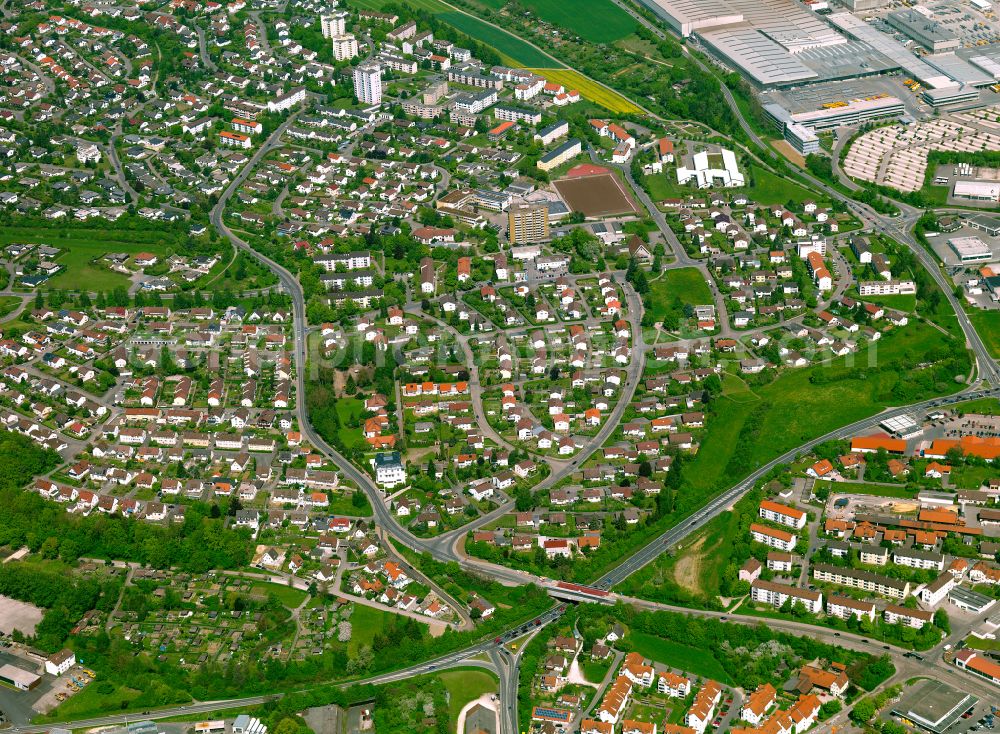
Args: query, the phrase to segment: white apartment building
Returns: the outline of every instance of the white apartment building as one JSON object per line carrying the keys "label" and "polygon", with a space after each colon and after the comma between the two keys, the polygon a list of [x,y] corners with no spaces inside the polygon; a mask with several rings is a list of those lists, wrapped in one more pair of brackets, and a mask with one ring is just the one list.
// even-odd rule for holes
{"label": "white apartment building", "polygon": [[958,583],[957,579],[951,572],[942,572],[934,581],[928,584],[921,590],[919,595],[921,602],[930,607],[935,608],[945,600],[948,594]]}
{"label": "white apartment building", "polygon": [[335,60],[340,61],[347,60],[359,56],[359,45],[356,37],[352,34],[344,34],[332,37],[332,47]]}
{"label": "white apartment building", "polygon": [[778,609],[789,599],[793,603],[800,602],[811,614],[819,613],[823,608],[823,600],[822,593],[775,582],[758,579],[751,584],[751,597],[755,603],[769,604]]}
{"label": "white apartment building", "polygon": [[795,548],[797,541],[797,535],[783,530],[773,528],[757,523],[753,523],[750,527],[751,534],[754,541],[759,542],[771,547],[787,552],[791,552]]}
{"label": "white apartment building", "polygon": [[913,568],[942,571],[944,567],[944,557],[939,553],[912,548],[900,548],[893,551],[893,561],[895,564]]}
{"label": "white apartment building", "polygon": [[765,500],[760,503],[759,510],[759,516],[763,519],[798,529],[802,529],[805,525],[807,520],[807,514],[803,511],[769,500]]}
{"label": "white apartment building", "polygon": [[888,605],[884,612],[884,618],[887,623],[892,624],[900,623],[916,629],[922,629],[925,625],[933,620],[933,612],[917,609],[912,609],[895,605]]}
{"label": "white apartment building", "polygon": [[859,601],[852,598],[836,595],[831,595],[827,601],[827,614],[846,620],[852,617],[856,617],[860,619],[866,617],[870,621],[874,621],[876,610],[874,602]]}
{"label": "white apartment building", "polygon": [[353,76],[355,95],[361,103],[368,105],[379,105],[382,101],[382,68],[377,64],[363,64],[355,68]]}
{"label": "white apartment building", "polygon": [[344,11],[339,11],[331,14],[321,16],[321,24],[322,34],[324,38],[334,38],[346,34],[346,22],[348,17],[348,13]]}

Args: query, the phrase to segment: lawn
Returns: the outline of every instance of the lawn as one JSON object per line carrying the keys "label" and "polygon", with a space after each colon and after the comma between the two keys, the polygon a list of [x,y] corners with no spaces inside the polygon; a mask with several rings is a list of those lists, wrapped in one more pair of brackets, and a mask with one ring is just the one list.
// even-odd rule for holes
{"label": "lawn", "polygon": [[341,439],[346,447],[350,448],[356,445],[366,446],[360,424],[360,417],[364,411],[364,403],[360,399],[347,397],[336,400],[336,409],[340,425],[339,431]]}
{"label": "lawn", "polygon": [[360,517],[367,517],[372,515],[372,509],[366,495],[362,494],[364,498],[364,504],[359,507],[353,504],[353,492],[350,490],[346,490],[341,493],[335,493],[326,511],[334,515],[344,515]]}
{"label": "lawn", "polygon": [[863,297],[865,301],[881,305],[887,308],[912,313],[916,307],[916,296],[911,294],[900,295],[867,296]]}
{"label": "lawn", "polygon": [[576,33],[586,40],[596,43],[610,43],[628,36],[636,30],[638,24],[636,20],[609,0],[575,0],[569,3],[564,0],[522,0],[521,4],[537,13],[542,19],[567,29]]}
{"label": "lawn", "polygon": [[[776,175],[765,169],[758,166],[751,166],[748,180],[752,183],[740,190],[762,205],[785,204],[790,201],[801,202],[806,199],[821,200],[819,196],[793,181]],[[674,167],[668,167],[663,173],[643,176],[642,183],[654,201],[661,201],[665,199],[682,197],[693,194],[697,196],[697,190],[689,184],[678,184]]]}
{"label": "lawn", "polygon": [[1000,651],[1000,640],[992,640],[969,635],[964,641],[965,646],[974,650],[993,651]]}
{"label": "lawn", "polygon": [[593,683],[598,683],[602,682],[607,673],[610,668],[611,658],[605,661],[595,660],[589,659],[582,663],[582,671],[586,679]]}
{"label": "lawn", "polygon": [[904,486],[890,486],[861,482],[817,482],[817,490],[827,486],[832,494],[858,494],[905,499],[913,499],[919,490],[908,488]]}
{"label": "lawn", "polygon": [[[697,454],[685,468],[685,481],[693,491],[713,492],[732,484],[736,477],[727,476],[725,470],[737,444],[744,424],[753,412],[758,422],[752,437],[749,455],[752,464],[758,467],[784,452],[844,425],[866,418],[887,407],[891,403],[875,398],[895,387],[900,387],[906,376],[897,371],[869,372],[854,369],[869,364],[869,354],[867,349],[854,356],[851,365],[846,357],[798,370],[785,370],[772,383],[753,389],[758,401],[748,401],[746,393],[740,394],[739,400],[724,395],[712,403],[710,416],[711,426]],[[912,323],[903,329],[888,335],[878,342],[872,353],[876,365],[899,359],[907,363],[920,362],[920,356],[936,346],[941,336],[936,329],[921,323]],[[941,386],[953,391],[959,388],[958,383]],[[922,396],[907,396],[906,402],[912,402]],[[760,413],[754,412],[762,402],[765,406]]]}
{"label": "lawn", "polygon": [[641,112],[640,108],[634,103],[619,93],[587,77],[575,70],[536,67],[530,70],[545,78],[551,82],[560,84],[568,90],[577,90],[583,98],[603,107],[614,113],[624,114]]}
{"label": "lawn", "polygon": [[391,613],[355,603],[350,619],[352,627],[352,636],[349,645],[350,654],[354,655],[361,646],[371,644],[376,635],[384,630]]}
{"label": "lawn", "polygon": [[987,415],[1000,415],[1000,400],[993,398],[980,398],[980,399],[956,403],[952,408],[963,415],[971,413],[977,413]]}
{"label": "lawn", "polygon": [[49,244],[64,251],[54,261],[65,269],[40,287],[47,289],[87,290],[93,292],[103,290],[108,291],[120,286],[128,287],[129,281],[126,276],[110,271],[104,264],[91,262],[110,252],[123,252],[128,253],[149,252],[162,256],[171,245],[170,236],[152,231],[117,231],[80,228],[50,230],[26,227],[6,227],[0,234],[0,246],[15,242]]}
{"label": "lawn", "polygon": [[21,303],[23,299],[16,296],[5,296],[0,298],[0,320],[13,312]]}
{"label": "lawn", "polygon": [[630,632],[627,639],[633,649],[645,657],[693,675],[710,678],[725,684],[731,683],[731,679],[717,659],[710,652],[671,641],[640,632]]}
{"label": "lawn", "polygon": [[112,683],[114,687],[110,693],[102,694],[97,691],[102,679],[98,679],[85,687],[79,692],[62,703],[48,715],[38,716],[38,720],[57,721],[68,721],[84,719],[94,715],[105,714],[109,711],[118,711],[127,707],[129,702],[133,701],[141,695],[141,691]]}
{"label": "lawn", "polygon": [[752,186],[747,187],[746,192],[757,202],[764,205],[777,204],[784,204],[791,200],[797,202],[807,199],[817,200],[817,195],[793,181],[776,175],[765,169],[752,165],[750,172]]}
{"label": "lawn", "polygon": [[439,677],[447,690],[449,695],[449,711],[450,727],[453,731],[457,727],[459,714],[465,705],[486,693],[495,693],[498,689],[498,680],[491,674],[482,670],[471,668],[461,668],[441,673]]}
{"label": "lawn", "polygon": [[713,303],[712,295],[701,271],[694,267],[667,270],[660,278],[650,281],[650,290],[645,300],[648,311],[656,321],[662,320],[667,314],[676,298],[683,304],[693,306]]}
{"label": "lawn", "polygon": [[293,609],[301,605],[308,595],[307,592],[285,585],[263,582],[258,582],[253,585],[251,589],[251,593],[265,595],[274,594],[283,606]]}
{"label": "lawn", "polygon": [[954,486],[961,489],[979,489],[984,483],[1000,474],[1000,470],[987,466],[955,466],[951,473],[951,481]]}
{"label": "lawn", "polygon": [[992,310],[988,311],[976,310],[969,314],[970,319],[992,357],[1000,359],[1000,311]]}
{"label": "lawn", "polygon": [[[551,66],[558,63],[533,46],[514,35],[498,27],[492,25],[474,16],[458,10],[438,0],[410,0],[409,4],[415,8],[425,10],[436,15],[443,21],[476,40],[491,46],[513,65],[529,67]],[[355,5],[360,8],[380,10],[386,5],[393,4],[393,0],[357,0]]]}

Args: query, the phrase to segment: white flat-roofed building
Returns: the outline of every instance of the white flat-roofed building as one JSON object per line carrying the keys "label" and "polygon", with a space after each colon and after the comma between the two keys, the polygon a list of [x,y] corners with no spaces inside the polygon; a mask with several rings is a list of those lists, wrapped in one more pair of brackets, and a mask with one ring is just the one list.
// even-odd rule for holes
{"label": "white flat-roofed building", "polygon": [[847,101],[841,106],[790,113],[783,106],[773,103],[764,105],[765,112],[777,123],[784,125],[797,124],[812,130],[824,130],[851,124],[859,124],[869,120],[890,117],[896,117],[905,114],[905,107],[902,100],[893,96],[884,96],[871,99],[855,99]]}
{"label": "white flat-roofed building", "polygon": [[887,281],[865,281],[859,282],[859,296],[905,295],[916,294],[916,289],[915,282],[910,280],[901,281],[899,280],[891,280]]}
{"label": "white flat-roofed building", "polygon": [[955,198],[977,201],[986,201],[995,202],[1000,200],[1000,183],[996,182],[990,182],[959,180],[954,184],[953,194]]}
{"label": "white flat-roofed building", "polygon": [[739,170],[737,160],[733,151],[721,148],[718,152],[698,151],[677,168],[677,179],[679,184],[685,184],[693,180],[699,189],[711,188],[716,186],[729,187],[741,187],[745,185],[745,179],[743,173]]}
{"label": "white flat-roofed building", "polygon": [[978,237],[974,236],[964,236],[949,239],[948,244],[963,263],[983,262],[993,259],[993,254],[989,246]]}
{"label": "white flat-roofed building", "polygon": [[346,32],[346,22],[348,17],[348,13],[344,11],[339,11],[329,14],[321,15],[321,30],[324,38],[331,38],[344,35]]}
{"label": "white flat-roofed building", "polygon": [[741,22],[744,15],[720,0],[642,0],[642,2],[681,35],[686,37],[697,30]]}
{"label": "white flat-roofed building", "polygon": [[352,34],[335,35],[331,40],[334,57],[336,61],[342,61],[357,57],[359,54],[359,45],[356,37]]}
{"label": "white flat-roofed building", "polygon": [[922,93],[923,99],[933,107],[942,107],[957,104],[977,101],[980,96],[978,89],[970,85],[962,85],[929,89],[927,89]]}

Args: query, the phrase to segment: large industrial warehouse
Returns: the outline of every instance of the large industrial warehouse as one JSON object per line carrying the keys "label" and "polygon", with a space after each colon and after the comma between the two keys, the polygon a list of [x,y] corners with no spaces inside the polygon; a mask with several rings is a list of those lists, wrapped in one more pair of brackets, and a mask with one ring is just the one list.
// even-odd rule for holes
{"label": "large industrial warehouse", "polygon": [[[793,0],[641,0],[681,36],[693,38],[732,69],[739,71],[759,89],[778,89],[873,77],[899,71],[930,90],[925,100],[934,106],[977,102],[978,90],[1000,81],[1000,61],[986,41],[960,37],[961,30],[938,20],[934,12],[923,5],[888,13],[875,19],[863,17],[844,8],[856,8],[858,14],[887,5],[882,0],[837,2],[837,6],[828,8],[825,1],[809,4]],[[975,52],[964,52],[971,45],[977,46]],[[824,13],[815,12],[813,6],[824,8]]]}

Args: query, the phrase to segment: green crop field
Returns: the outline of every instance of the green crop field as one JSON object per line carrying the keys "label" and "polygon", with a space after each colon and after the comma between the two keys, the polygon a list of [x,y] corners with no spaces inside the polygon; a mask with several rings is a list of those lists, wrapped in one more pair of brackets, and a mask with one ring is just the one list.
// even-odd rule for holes
{"label": "green crop field", "polygon": [[551,66],[558,63],[533,46],[506,31],[491,25],[475,17],[458,11],[447,10],[436,14],[444,21],[473,38],[492,47],[518,65],[528,67]]}
{"label": "green crop field", "polygon": [[609,0],[576,0],[569,2],[562,0],[521,0],[522,5],[532,10],[545,20],[574,32],[586,40],[597,43],[610,43],[628,36],[636,30],[638,23],[634,18]]}

